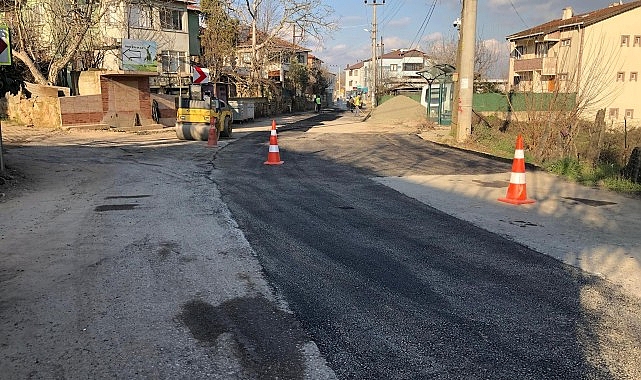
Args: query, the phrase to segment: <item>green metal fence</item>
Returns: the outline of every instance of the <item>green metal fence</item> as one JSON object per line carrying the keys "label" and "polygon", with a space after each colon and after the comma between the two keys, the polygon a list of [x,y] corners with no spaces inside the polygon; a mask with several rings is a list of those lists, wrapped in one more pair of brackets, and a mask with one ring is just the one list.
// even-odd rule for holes
{"label": "green metal fence", "polygon": [[509,94],[489,93],[473,94],[473,109],[478,112],[540,111],[559,110],[573,110],[576,106],[576,94],[572,93],[513,93]]}

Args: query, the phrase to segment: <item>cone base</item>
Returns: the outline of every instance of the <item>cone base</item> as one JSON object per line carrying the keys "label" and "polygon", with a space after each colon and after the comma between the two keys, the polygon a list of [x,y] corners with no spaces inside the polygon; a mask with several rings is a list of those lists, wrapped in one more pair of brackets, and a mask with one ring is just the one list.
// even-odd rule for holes
{"label": "cone base", "polygon": [[265,161],[264,164],[269,165],[279,165],[284,163],[284,161],[276,161],[272,162],[268,161]]}
{"label": "cone base", "polygon": [[537,201],[533,199],[521,199],[523,200],[518,199],[502,198],[498,198],[499,201],[517,205],[525,204],[529,204],[534,203]]}

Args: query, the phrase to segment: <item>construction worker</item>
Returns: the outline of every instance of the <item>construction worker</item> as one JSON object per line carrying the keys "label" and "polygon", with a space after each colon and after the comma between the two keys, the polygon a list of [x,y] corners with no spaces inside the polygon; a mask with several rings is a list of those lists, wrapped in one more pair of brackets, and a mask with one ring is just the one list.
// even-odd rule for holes
{"label": "construction worker", "polygon": [[357,94],[354,98],[353,100],[355,113],[356,113],[356,116],[360,116],[361,100],[360,94]]}
{"label": "construction worker", "polygon": [[317,113],[320,113],[321,109],[321,99],[320,95],[316,95],[315,102],[315,108]]}

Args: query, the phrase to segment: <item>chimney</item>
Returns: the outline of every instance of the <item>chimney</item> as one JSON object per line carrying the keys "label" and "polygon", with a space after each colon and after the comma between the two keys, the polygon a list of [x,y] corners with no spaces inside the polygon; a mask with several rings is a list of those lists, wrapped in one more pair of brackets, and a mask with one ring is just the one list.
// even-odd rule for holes
{"label": "chimney", "polygon": [[563,9],[562,20],[565,20],[570,18],[574,16],[574,13],[572,7],[568,7],[570,6],[567,7]]}

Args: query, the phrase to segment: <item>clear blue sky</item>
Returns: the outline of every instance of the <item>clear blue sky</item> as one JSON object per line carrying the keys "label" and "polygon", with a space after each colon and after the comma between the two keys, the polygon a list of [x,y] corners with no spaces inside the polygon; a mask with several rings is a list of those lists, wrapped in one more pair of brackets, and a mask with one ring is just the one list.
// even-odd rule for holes
{"label": "clear blue sky", "polygon": [[[385,4],[377,7],[378,32],[379,40],[382,36],[385,52],[399,48],[414,48],[425,49],[427,41],[444,37],[448,39],[456,36],[456,30],[451,23],[461,15],[461,0],[385,0]],[[486,46],[491,46],[502,51],[506,60],[499,65],[506,66],[508,50],[505,38],[506,36],[551,20],[561,17],[563,8],[570,6],[578,14],[606,7],[616,0],[478,0],[477,31],[477,38],[486,41]],[[368,0],[368,6],[361,0],[323,0],[336,10],[336,15],[339,19],[339,29],[332,36],[328,36],[320,45],[312,41],[303,44],[313,50],[313,54],[322,59],[332,72],[349,65],[371,57],[371,34],[363,29],[371,30],[372,20],[372,0]],[[497,70],[497,76],[503,71],[507,72],[506,68]],[[379,5],[383,0],[376,0]],[[624,0],[625,4],[631,0]]]}

